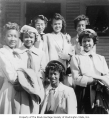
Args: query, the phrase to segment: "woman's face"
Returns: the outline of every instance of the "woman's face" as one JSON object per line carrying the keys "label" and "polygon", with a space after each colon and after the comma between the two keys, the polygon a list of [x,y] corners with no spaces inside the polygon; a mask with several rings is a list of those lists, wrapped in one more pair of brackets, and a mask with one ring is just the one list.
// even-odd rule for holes
{"label": "woman's face", "polygon": [[92,38],[84,37],[82,40],[82,45],[85,52],[88,52],[92,50],[94,46],[94,43]]}
{"label": "woman's face", "polygon": [[83,30],[87,29],[86,28],[86,22],[87,21],[83,20],[78,22],[76,30],[79,35]]}
{"label": "woman's face", "polygon": [[35,39],[35,35],[36,34],[32,33],[27,34],[29,33],[24,33],[23,38],[23,42],[25,46],[25,47],[30,48],[34,45]]}
{"label": "woman's face", "polygon": [[6,45],[10,47],[11,49],[15,48],[18,42],[19,38],[19,32],[13,29],[9,29],[11,30],[7,30],[5,38]]}
{"label": "woman's face", "polygon": [[40,19],[37,19],[35,26],[35,27],[37,30],[39,34],[43,33],[45,29],[46,25],[45,26],[45,21]]}
{"label": "woman's face", "polygon": [[60,74],[58,71],[50,70],[49,73],[49,77],[51,84],[52,87],[58,87],[59,84]]}
{"label": "woman's face", "polygon": [[62,28],[62,20],[59,20],[53,19],[52,23],[52,27],[54,32],[57,33],[61,32]]}

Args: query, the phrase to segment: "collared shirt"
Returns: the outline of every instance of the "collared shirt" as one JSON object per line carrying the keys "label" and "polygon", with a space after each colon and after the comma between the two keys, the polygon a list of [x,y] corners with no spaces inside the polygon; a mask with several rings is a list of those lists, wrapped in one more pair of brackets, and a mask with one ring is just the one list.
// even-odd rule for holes
{"label": "collared shirt", "polygon": [[[54,97],[55,101],[54,114],[76,114],[77,112],[77,103],[75,94],[73,89],[72,88],[65,85],[60,82],[58,86],[55,90]],[[48,102],[49,93],[49,89],[50,91],[52,88],[50,85],[46,91],[46,96],[44,97],[46,97],[43,105],[42,108],[41,114],[45,114],[44,113],[46,110],[46,106]]]}
{"label": "collared shirt", "polygon": [[20,54],[22,61],[23,59],[23,61],[25,68],[27,68],[27,64],[28,56],[27,51],[30,50],[31,51],[32,59],[33,57],[33,62],[36,74],[37,73],[41,71],[44,71],[46,64],[44,51],[39,50],[33,46],[29,49],[27,49],[24,45],[20,48],[19,53]]}

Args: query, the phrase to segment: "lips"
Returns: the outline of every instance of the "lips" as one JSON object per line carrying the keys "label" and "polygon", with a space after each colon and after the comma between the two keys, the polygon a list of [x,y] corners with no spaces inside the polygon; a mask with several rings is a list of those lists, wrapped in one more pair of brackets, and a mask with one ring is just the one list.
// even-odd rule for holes
{"label": "lips", "polygon": [[52,79],[51,82],[54,83],[57,81],[54,79]]}
{"label": "lips", "polygon": [[86,49],[87,47],[87,49],[91,47],[89,46],[85,46]]}
{"label": "lips", "polygon": [[32,41],[28,41],[25,43],[30,44],[32,43]]}
{"label": "lips", "polygon": [[10,42],[10,44],[16,44],[16,42]]}

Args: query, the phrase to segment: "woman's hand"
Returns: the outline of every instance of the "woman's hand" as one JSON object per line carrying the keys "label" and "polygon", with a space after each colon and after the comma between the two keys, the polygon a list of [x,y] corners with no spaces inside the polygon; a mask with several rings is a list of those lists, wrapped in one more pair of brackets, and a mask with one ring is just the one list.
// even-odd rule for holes
{"label": "woman's hand", "polygon": [[95,82],[93,78],[91,77],[89,77],[87,84],[88,85],[90,85],[94,83]]}

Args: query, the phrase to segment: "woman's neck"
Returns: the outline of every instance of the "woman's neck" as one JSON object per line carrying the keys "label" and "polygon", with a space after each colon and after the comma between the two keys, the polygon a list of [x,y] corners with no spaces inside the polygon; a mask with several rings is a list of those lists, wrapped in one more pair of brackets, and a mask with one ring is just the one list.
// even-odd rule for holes
{"label": "woman's neck", "polygon": [[30,49],[34,46],[30,46],[30,47],[24,45],[27,49]]}
{"label": "woman's neck", "polygon": [[54,32],[56,31],[52,32],[58,35],[62,32]]}

